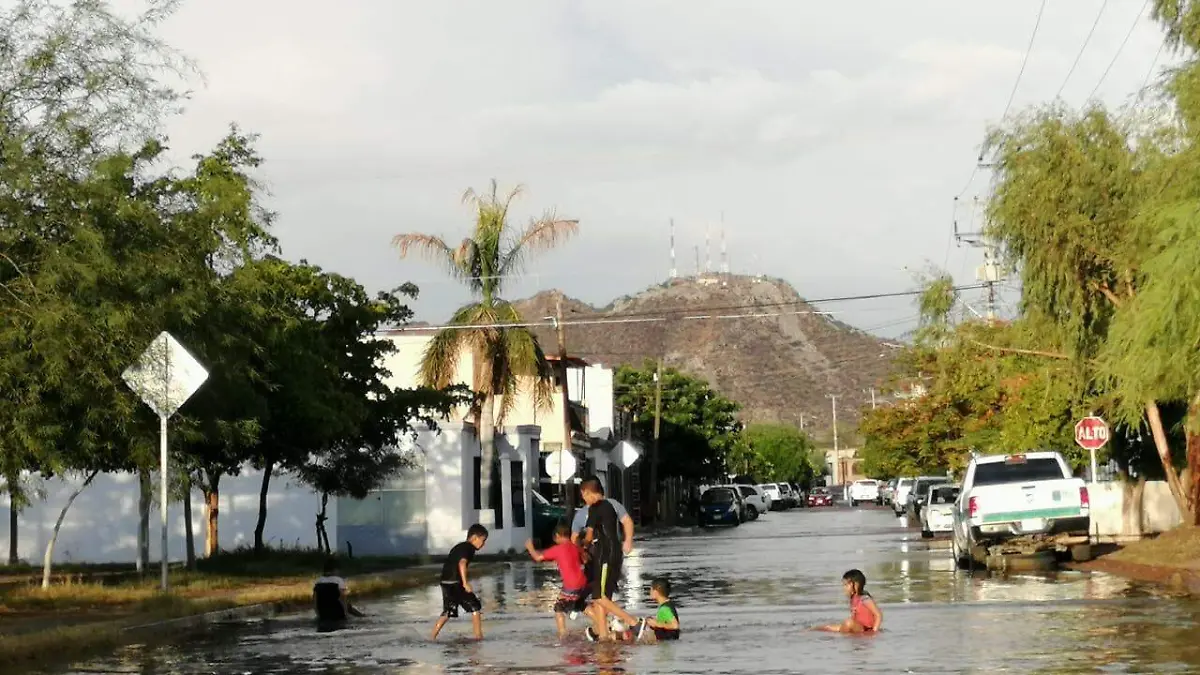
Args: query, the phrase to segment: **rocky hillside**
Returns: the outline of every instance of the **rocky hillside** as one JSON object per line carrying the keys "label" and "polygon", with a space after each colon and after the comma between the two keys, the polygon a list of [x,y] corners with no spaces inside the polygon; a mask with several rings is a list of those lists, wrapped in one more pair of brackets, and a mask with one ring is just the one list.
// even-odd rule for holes
{"label": "rocky hillside", "polygon": [[[892,350],[881,339],[817,313],[818,308],[806,303],[790,285],[780,280],[740,276],[713,277],[680,279],[613,302],[610,306],[598,309],[568,297],[562,297],[568,354],[608,365],[635,364],[663,355],[664,364],[704,378],[724,394],[743,404],[746,421],[782,421],[804,426],[818,433],[830,430],[832,404],[826,394],[838,394],[838,421],[853,424],[862,406],[870,404],[869,387],[877,387],[887,374]],[[558,291],[547,291],[515,303],[527,321],[554,315]],[[553,330],[537,329],[546,353],[556,353],[557,343]],[[571,326],[570,322],[599,319],[622,322]],[[727,318],[747,314],[761,315],[750,318]]]}

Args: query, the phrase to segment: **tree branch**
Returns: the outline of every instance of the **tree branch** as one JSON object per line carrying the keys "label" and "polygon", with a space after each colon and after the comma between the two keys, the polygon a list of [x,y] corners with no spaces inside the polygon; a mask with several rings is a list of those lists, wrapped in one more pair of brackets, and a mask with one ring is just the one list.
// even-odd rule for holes
{"label": "tree branch", "polygon": [[1116,307],[1121,307],[1123,301],[1110,288],[1107,283],[1093,283],[1094,288],[1099,291]]}
{"label": "tree branch", "polygon": [[1071,356],[1061,353],[1039,350],[1035,350],[1001,346],[984,343],[971,338],[966,338],[969,342],[975,345],[989,350],[1042,357],[1063,360],[1072,360]]}

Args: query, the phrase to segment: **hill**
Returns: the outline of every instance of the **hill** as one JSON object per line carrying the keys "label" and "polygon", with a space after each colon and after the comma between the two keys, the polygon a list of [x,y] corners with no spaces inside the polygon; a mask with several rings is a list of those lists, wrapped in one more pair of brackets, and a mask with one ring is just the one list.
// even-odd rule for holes
{"label": "hill", "polygon": [[[862,406],[870,404],[869,388],[879,386],[890,366],[892,349],[877,337],[823,315],[783,280],[733,275],[678,279],[620,299],[601,309],[563,295],[563,308],[568,354],[606,365],[639,364],[662,355],[665,365],[707,379],[718,391],[742,404],[746,421],[781,421],[804,426],[818,434],[829,432],[832,414],[828,393],[838,395],[838,422],[854,423]],[[554,315],[559,291],[547,291],[514,303],[528,322]],[[557,351],[556,337],[552,329],[536,328],[544,349],[551,354]],[[587,320],[606,320],[604,324],[570,325]]]}

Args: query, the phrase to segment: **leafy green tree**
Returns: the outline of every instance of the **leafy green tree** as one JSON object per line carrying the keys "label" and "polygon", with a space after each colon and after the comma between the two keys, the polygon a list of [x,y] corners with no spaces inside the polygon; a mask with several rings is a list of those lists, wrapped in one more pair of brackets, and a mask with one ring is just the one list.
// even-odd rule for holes
{"label": "leafy green tree", "polygon": [[529,254],[553,249],[578,232],[578,221],[561,219],[551,210],[519,229],[509,223],[509,210],[514,199],[523,192],[520,186],[502,196],[494,179],[489,193],[479,194],[469,188],[462,199],[476,211],[471,235],[454,248],[439,236],[415,233],[397,235],[393,240],[402,258],[415,251],[444,266],[453,278],[463,282],[472,292],[473,301],[457,310],[448,324],[461,327],[442,330],[432,339],[421,360],[420,379],[425,386],[441,389],[455,383],[459,359],[464,353],[472,355],[474,366],[471,386],[478,398],[472,410],[481,445],[480,495],[482,511],[498,506],[499,490],[492,485],[499,469],[494,440],[496,424],[501,424],[522,390],[530,392],[539,407],[549,407],[554,388],[553,372],[534,334],[524,327],[508,325],[522,323],[522,318],[509,301],[501,297],[511,278],[520,273]]}
{"label": "leafy green tree", "polygon": [[760,423],[748,425],[742,433],[756,456],[762,473],[754,474],[764,481],[810,484],[824,463],[816,463],[815,446],[811,439],[802,431],[789,425]]}
{"label": "leafy green tree", "polygon": [[[723,475],[731,452],[736,454],[741,424],[737,417],[740,406],[716,392],[702,379],[690,376],[672,368],[662,370],[662,414],[660,428],[659,477],[671,476],[695,480],[717,479]],[[616,406],[633,413],[633,436],[647,448],[652,444],[655,408],[655,380],[656,364],[648,361],[640,368],[621,366],[615,375]]]}

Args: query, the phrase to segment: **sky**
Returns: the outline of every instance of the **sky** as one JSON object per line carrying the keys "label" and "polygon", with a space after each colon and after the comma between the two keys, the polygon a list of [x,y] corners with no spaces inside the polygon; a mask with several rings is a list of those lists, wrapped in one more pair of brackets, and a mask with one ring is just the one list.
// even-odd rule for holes
{"label": "sky", "polygon": [[[389,243],[394,234],[423,231],[456,242],[468,233],[472,214],[459,200],[467,187],[526,185],[516,209],[519,223],[548,209],[580,221],[580,235],[560,249],[534,260],[506,292],[513,299],[554,287],[598,306],[668,278],[670,220],[675,219],[678,272],[692,275],[708,229],[715,269],[723,220],[731,271],[782,277],[811,299],[916,288],[914,274],[932,266],[948,269],[960,283],[973,283],[981,252],[952,243],[952,217],[971,230],[973,198],[986,196],[990,173],[973,169],[986,128],[998,122],[1017,83],[1010,116],[1060,94],[1067,105],[1082,107],[1092,94],[1111,105],[1127,104],[1153,73],[1173,61],[1142,0],[1047,2],[1023,74],[1017,81],[1042,0],[1007,0],[1003,2],[714,0],[354,0],[337,4],[304,0],[189,0],[163,28],[163,38],[195,60],[203,72],[185,112],[168,124],[172,150],[180,159],[212,147],[232,121],[261,136],[262,169],[284,254],[354,277],[374,291],[414,281],[421,289],[416,319],[440,323],[470,297],[433,264],[400,258]],[[915,304],[903,298],[822,305],[846,322],[891,338],[915,327]],[[1086,50],[1080,51],[1103,3],[1104,8]],[[981,309],[978,290],[965,298]]]}

